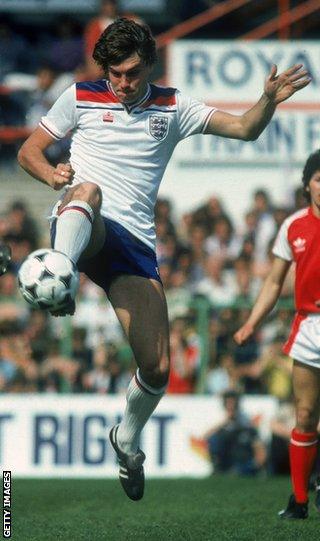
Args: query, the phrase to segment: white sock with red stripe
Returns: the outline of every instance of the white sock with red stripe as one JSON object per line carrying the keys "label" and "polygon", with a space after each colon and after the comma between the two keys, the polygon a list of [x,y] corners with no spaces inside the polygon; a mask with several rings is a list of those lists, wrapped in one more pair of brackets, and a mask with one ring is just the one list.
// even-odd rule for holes
{"label": "white sock with red stripe", "polygon": [[84,201],[78,200],[74,200],[67,204],[58,215],[56,225],[56,234],[53,248],[65,254],[75,263],[77,262],[81,254],[86,247],[90,239],[94,217],[94,213],[89,204]]}
{"label": "white sock with red stripe", "polygon": [[134,454],[138,451],[139,437],[143,428],[155,409],[165,392],[166,386],[158,389],[150,386],[143,381],[138,370],[129,384],[126,396],[127,403],[124,415],[117,432],[117,441],[119,446],[122,451],[128,454]]}

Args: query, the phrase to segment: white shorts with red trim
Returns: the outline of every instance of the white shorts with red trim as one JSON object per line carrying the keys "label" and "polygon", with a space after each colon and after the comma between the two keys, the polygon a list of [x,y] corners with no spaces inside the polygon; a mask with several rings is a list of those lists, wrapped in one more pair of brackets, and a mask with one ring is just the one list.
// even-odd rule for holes
{"label": "white shorts with red trim", "polygon": [[306,364],[320,369],[320,314],[318,313],[305,314],[297,313],[294,318],[289,337],[283,348],[284,353],[296,360]]}

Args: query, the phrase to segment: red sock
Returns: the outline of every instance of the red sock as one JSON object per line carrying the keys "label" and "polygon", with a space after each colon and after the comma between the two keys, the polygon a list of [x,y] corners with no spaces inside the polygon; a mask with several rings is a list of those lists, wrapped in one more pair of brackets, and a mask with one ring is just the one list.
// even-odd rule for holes
{"label": "red sock", "polygon": [[303,433],[293,429],[290,442],[289,451],[290,456],[291,478],[295,498],[298,503],[304,503],[308,501],[308,488],[309,480],[314,462],[317,454],[318,432],[313,432]]}

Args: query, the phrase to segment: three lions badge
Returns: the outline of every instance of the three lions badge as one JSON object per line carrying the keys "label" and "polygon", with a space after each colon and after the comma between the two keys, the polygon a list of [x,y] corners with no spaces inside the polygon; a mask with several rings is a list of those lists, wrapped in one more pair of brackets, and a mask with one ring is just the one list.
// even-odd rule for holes
{"label": "three lions badge", "polygon": [[159,141],[164,139],[166,136],[168,132],[168,124],[169,126],[168,120],[169,119],[164,116],[160,115],[150,115],[149,120],[149,131],[152,136]]}

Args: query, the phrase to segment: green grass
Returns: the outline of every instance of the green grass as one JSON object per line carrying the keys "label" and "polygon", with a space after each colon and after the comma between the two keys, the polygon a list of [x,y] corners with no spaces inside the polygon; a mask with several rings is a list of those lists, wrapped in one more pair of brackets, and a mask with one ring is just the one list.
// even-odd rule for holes
{"label": "green grass", "polygon": [[309,519],[304,521],[279,521],[276,513],[288,502],[289,480],[285,478],[267,479],[248,479],[217,476],[202,480],[148,480],[144,499],[139,502],[132,502],[126,498],[118,482],[114,480],[13,480],[12,501],[13,541],[98,541],[102,540],[113,541],[139,540],[158,541],[176,540],[191,541],[223,540],[246,541],[274,541],[319,540],[320,517],[311,504]]}

